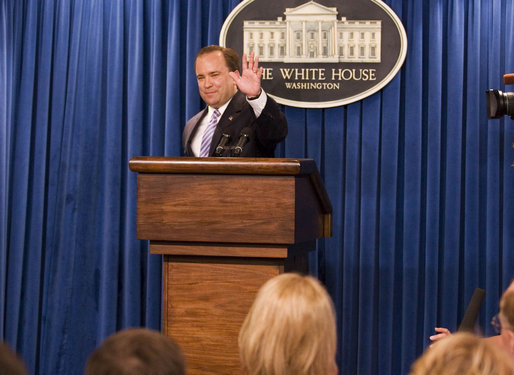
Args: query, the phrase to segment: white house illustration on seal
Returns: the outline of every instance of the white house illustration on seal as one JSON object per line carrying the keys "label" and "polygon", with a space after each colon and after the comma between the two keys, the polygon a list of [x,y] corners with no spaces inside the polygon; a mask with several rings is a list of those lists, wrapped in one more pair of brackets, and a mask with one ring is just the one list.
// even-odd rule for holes
{"label": "white house illustration on seal", "polygon": [[286,19],[277,16],[277,20],[254,20],[244,21],[243,29],[244,35],[244,52],[248,54],[253,51],[259,56],[259,60],[263,62],[306,63],[336,63],[340,62],[351,63],[381,63],[381,20],[347,20],[345,16],[337,20],[337,8],[324,6],[314,1],[309,1],[295,8],[286,8],[284,14]]}

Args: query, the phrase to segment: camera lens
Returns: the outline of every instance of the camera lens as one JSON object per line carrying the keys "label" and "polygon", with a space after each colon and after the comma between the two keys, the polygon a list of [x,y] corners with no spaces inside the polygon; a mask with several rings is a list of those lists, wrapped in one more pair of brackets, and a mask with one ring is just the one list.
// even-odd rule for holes
{"label": "camera lens", "polygon": [[503,92],[499,90],[495,90],[491,89],[486,91],[486,95],[487,111],[488,118],[501,118],[502,116],[507,115],[514,119],[514,93],[510,92],[503,93]]}

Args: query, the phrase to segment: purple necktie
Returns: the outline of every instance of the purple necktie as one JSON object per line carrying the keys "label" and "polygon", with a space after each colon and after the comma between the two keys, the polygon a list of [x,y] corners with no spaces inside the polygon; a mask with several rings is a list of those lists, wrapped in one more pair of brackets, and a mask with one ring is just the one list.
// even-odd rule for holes
{"label": "purple necktie", "polygon": [[199,157],[207,157],[209,154],[210,147],[212,140],[213,134],[216,128],[217,123],[220,116],[221,115],[217,108],[215,109],[209,122],[207,125],[202,138],[200,153]]}

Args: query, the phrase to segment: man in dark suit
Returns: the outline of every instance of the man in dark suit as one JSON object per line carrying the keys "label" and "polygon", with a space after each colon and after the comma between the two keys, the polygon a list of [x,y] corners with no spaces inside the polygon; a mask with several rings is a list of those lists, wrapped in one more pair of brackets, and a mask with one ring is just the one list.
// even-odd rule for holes
{"label": "man in dark suit", "polygon": [[[240,75],[239,58],[236,52],[232,49],[219,46],[208,46],[203,48],[198,52],[195,62],[195,69],[200,95],[207,105],[205,109],[194,116],[187,122],[183,134],[183,144],[186,156],[235,156],[258,157],[273,157],[276,144],[284,139],[287,134],[287,122],[277,103],[263,91],[261,87],[262,67],[258,67],[258,58],[251,53],[248,60],[245,53],[242,58],[242,71]],[[239,145],[243,145],[242,149],[233,149]]]}

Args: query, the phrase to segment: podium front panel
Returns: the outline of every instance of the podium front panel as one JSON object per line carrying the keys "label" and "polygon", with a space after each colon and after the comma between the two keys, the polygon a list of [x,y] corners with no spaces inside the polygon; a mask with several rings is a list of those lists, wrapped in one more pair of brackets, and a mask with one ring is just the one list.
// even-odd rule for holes
{"label": "podium front panel", "polygon": [[249,310],[260,287],[269,279],[284,271],[284,260],[260,261],[253,259],[249,261],[218,258],[204,259],[200,260],[193,257],[177,257],[165,256],[164,276],[164,314],[163,329],[164,333],[174,338],[181,347],[186,358],[188,375],[217,375],[222,374],[239,375],[241,368],[238,351],[238,336],[240,328]]}
{"label": "podium front panel", "polygon": [[212,175],[179,175],[139,174],[138,179],[138,195],[137,238],[159,241],[176,241],[285,244],[294,243],[295,237],[295,177],[278,176]]}

